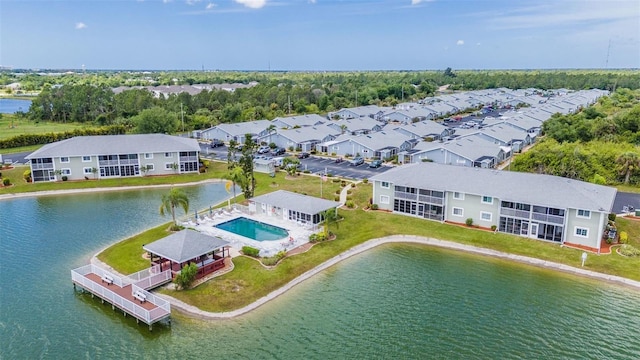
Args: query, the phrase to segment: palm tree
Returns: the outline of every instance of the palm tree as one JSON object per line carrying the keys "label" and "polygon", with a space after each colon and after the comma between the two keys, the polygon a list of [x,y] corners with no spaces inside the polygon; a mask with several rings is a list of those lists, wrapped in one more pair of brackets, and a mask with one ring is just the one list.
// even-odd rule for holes
{"label": "palm tree", "polygon": [[269,136],[269,145],[272,141],[271,140],[271,134],[277,132],[277,129],[275,125],[274,124],[270,124],[266,129],[266,131]]}
{"label": "palm tree", "polygon": [[321,213],[324,220],[323,224],[324,228],[324,232],[327,238],[329,237],[329,227],[330,223],[336,223],[336,226],[338,226],[338,222],[339,217],[337,213],[337,209],[333,208],[335,209],[329,209]]}
{"label": "palm tree", "polygon": [[631,176],[637,169],[640,165],[640,158],[637,153],[633,152],[625,152],[617,157],[616,163],[621,165],[620,171],[620,175],[623,175],[625,178],[624,184],[628,184]]}
{"label": "palm tree", "polygon": [[189,200],[187,196],[181,189],[177,188],[172,188],[169,193],[162,196],[162,202],[159,210],[161,215],[164,216],[166,212],[171,212],[174,224],[177,225],[175,213],[175,208],[179,206],[182,207],[186,214],[188,213],[189,205]]}
{"label": "palm tree", "polygon": [[241,188],[244,188],[247,179],[245,175],[244,171],[241,167],[237,166],[234,166],[230,171],[227,176],[227,179],[232,181],[233,185],[234,199],[236,198],[236,184],[240,185]]}

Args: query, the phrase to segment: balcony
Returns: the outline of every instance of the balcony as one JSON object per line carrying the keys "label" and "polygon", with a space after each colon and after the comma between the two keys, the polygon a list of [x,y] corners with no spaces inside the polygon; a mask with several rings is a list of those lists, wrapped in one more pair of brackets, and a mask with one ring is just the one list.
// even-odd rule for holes
{"label": "balcony", "polygon": [[532,219],[538,221],[556,224],[563,224],[564,222],[564,217],[562,216],[544,214],[536,213],[532,213]]}

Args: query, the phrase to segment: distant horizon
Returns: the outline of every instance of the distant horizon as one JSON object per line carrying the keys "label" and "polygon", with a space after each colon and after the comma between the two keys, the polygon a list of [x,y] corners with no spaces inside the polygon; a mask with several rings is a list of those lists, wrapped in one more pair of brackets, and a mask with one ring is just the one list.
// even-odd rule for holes
{"label": "distant horizon", "polygon": [[473,1],[451,0],[120,0],[75,1],[3,0],[0,15],[0,57],[3,66],[18,69],[103,69],[107,70],[152,69],[159,71],[281,71],[307,72],[312,71],[427,71],[431,69],[525,70],[560,69],[636,69],[640,67],[640,3],[636,0],[495,0]]}

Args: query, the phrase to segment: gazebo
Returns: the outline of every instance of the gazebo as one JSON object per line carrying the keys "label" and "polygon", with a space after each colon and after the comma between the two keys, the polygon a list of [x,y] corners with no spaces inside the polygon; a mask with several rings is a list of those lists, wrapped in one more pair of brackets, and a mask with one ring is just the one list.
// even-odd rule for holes
{"label": "gazebo", "polygon": [[160,267],[160,271],[171,269],[174,277],[184,266],[194,262],[198,267],[197,279],[225,267],[224,261],[226,256],[229,256],[228,250],[229,242],[191,229],[185,229],[154,242],[150,244],[143,245],[143,249],[148,252],[152,266],[157,265]]}
{"label": "gazebo", "polygon": [[337,209],[341,204],[338,202],[301,194],[283,190],[277,191],[258,196],[249,200],[249,211],[253,213],[262,214],[269,216],[276,216],[286,220],[308,224],[319,224],[324,220],[323,213],[328,210]]}

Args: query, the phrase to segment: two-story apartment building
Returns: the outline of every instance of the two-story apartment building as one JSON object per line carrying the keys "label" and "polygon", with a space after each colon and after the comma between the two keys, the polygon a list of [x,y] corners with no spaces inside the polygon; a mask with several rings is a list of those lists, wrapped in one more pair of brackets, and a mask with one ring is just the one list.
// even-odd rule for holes
{"label": "two-story apartment building", "polygon": [[199,171],[199,156],[200,148],[196,140],[192,139],[161,134],[141,134],[133,135],[80,136],[48,144],[30,154],[26,157],[30,162],[32,178],[33,182],[53,181],[60,180],[64,176],[69,180],[79,180],[87,178],[104,178],[125,177],[149,175],[163,175],[183,173],[193,173]]}
{"label": "two-story apartment building", "polygon": [[616,194],[616,189],[590,183],[555,176],[446,165],[426,162],[404,165],[372,177],[373,187],[373,202],[383,209],[406,215],[439,221],[464,224],[469,217],[474,224],[486,228],[496,227],[496,231],[569,245],[575,245],[595,251],[599,251],[603,235]]}

